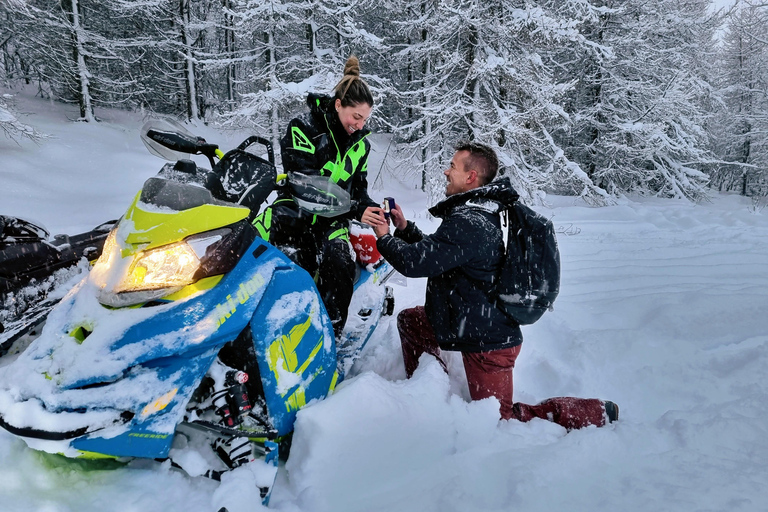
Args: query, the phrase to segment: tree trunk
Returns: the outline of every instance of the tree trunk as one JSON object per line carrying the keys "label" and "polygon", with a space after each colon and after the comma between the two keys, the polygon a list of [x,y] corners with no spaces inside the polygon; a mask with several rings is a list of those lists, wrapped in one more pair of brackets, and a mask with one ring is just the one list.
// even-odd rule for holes
{"label": "tree trunk", "polygon": [[[477,124],[477,117],[475,110],[479,105],[479,86],[480,82],[478,78],[468,79],[464,95],[472,98],[472,108],[467,116],[471,124],[468,128],[468,132],[467,136],[471,141],[474,137],[473,129]],[[476,61],[478,48],[479,39],[478,28],[473,25],[469,29],[469,34],[466,51],[466,72],[470,73]]]}
{"label": "tree trunk", "polygon": [[81,23],[78,0],[71,0],[71,9],[69,15],[72,29],[73,59],[75,66],[75,77],[78,87],[77,94],[80,112],[80,120],[91,122],[95,121],[95,117],[94,113],[90,89],[89,71],[86,64],[83,43],[83,28]]}
{"label": "tree trunk", "polygon": [[[229,108],[231,111],[235,101],[235,85],[237,77],[236,72],[236,65],[232,60],[235,56],[235,37],[233,16],[230,12],[225,12],[224,17],[224,40],[225,50],[228,61],[226,72],[227,97]],[[223,0],[223,7],[227,10],[231,10],[231,4],[230,0]]]}
{"label": "tree trunk", "polygon": [[185,68],[185,75],[187,102],[187,115],[190,120],[199,120],[199,113],[197,101],[196,78],[196,73],[194,63],[194,57],[192,51],[192,42],[190,32],[190,11],[189,0],[180,0],[181,30],[182,41],[184,50]]}
{"label": "tree trunk", "polygon": [[[267,44],[267,60],[269,80],[269,86],[272,90],[277,89],[277,59],[275,50],[274,19],[274,12],[270,16],[270,23],[268,31],[264,34]],[[271,139],[274,147],[279,148],[280,129],[279,126],[279,112],[277,103],[274,101],[271,109]]]}
{"label": "tree trunk", "polygon": [[[426,144],[422,149],[422,169],[421,190],[427,192],[428,174],[428,169],[427,164],[431,159],[432,155],[431,151],[431,147],[432,123],[431,115],[427,114],[424,119],[423,131]],[[422,83],[426,84],[431,82],[432,64],[428,54],[422,62]],[[423,112],[430,112],[432,98],[430,92],[425,92],[423,100],[424,108]],[[425,27],[421,32],[421,39],[422,43],[426,43],[429,37],[429,31]],[[421,2],[421,13],[422,17],[426,16],[428,8],[427,1]]]}

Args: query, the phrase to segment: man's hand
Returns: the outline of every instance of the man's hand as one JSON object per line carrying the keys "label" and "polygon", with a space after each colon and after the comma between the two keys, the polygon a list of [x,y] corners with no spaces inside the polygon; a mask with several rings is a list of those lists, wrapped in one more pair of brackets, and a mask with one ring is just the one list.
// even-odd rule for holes
{"label": "man's hand", "polygon": [[397,229],[402,230],[406,229],[407,225],[407,221],[404,216],[399,204],[396,204],[394,209],[390,209],[390,217],[394,225]]}
{"label": "man's hand", "polygon": [[389,234],[389,224],[386,220],[383,224],[374,226],[373,228],[376,236],[378,238],[380,238],[385,235]]}

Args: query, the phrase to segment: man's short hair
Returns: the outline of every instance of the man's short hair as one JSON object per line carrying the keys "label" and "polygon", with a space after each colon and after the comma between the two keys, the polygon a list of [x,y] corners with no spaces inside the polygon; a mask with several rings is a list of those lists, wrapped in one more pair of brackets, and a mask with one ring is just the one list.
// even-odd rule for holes
{"label": "man's short hair", "polygon": [[485,185],[489,183],[496,177],[499,166],[498,158],[495,151],[490,147],[486,145],[478,143],[465,141],[461,141],[455,145],[455,151],[468,151],[470,154],[467,160],[467,165],[471,168],[477,171],[481,185]]}

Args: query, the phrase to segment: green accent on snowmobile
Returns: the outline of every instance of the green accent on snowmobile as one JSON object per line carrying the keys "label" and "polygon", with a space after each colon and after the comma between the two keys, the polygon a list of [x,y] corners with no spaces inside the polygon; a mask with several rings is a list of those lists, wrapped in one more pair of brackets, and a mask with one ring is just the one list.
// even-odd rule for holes
{"label": "green accent on snowmobile", "polygon": [[138,250],[148,250],[180,241],[189,236],[205,232],[233,224],[248,217],[250,211],[247,207],[206,204],[186,210],[170,212],[148,211],[141,208],[138,203],[139,193],[125,215],[125,220],[133,222],[134,226],[131,233],[127,235],[125,242],[135,247],[129,248],[123,248],[122,257],[128,256]]}
{"label": "green accent on snowmobile", "polygon": [[82,344],[90,333],[92,332],[93,328],[92,326],[82,325],[75,328],[69,332],[69,335],[75,339],[79,343],[77,344]]}
{"label": "green accent on snowmobile", "polygon": [[110,455],[94,452],[85,451],[79,450],[78,459],[95,460],[116,460],[117,457]]}
{"label": "green accent on snowmobile", "polygon": [[338,381],[339,376],[338,371],[339,370],[336,370],[333,375],[331,383],[329,388],[329,392],[332,393],[335,391],[335,387]]}

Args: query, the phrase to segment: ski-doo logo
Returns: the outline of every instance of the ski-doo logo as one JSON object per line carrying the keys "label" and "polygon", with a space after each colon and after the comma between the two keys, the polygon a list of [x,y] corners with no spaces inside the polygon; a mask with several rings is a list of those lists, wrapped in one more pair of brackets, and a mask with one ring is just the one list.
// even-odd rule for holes
{"label": "ski-doo logo", "polygon": [[217,304],[215,308],[215,314],[217,318],[217,329],[229,318],[235,313],[239,305],[245,304],[250,298],[253,295],[264,285],[265,281],[261,274],[256,274],[252,279],[240,284],[234,298],[230,295],[227,295],[227,301],[222,304]]}

